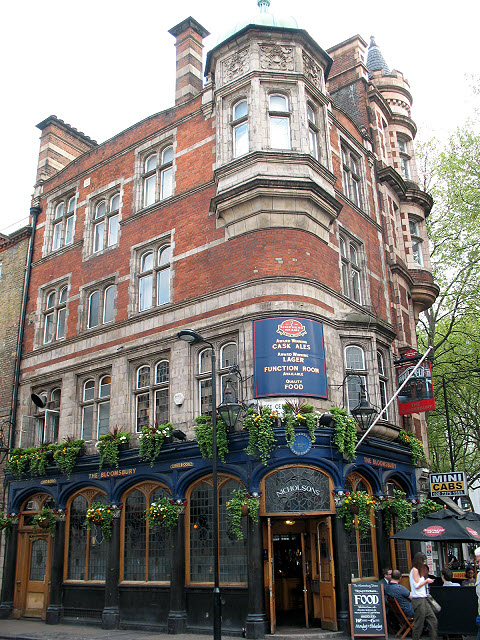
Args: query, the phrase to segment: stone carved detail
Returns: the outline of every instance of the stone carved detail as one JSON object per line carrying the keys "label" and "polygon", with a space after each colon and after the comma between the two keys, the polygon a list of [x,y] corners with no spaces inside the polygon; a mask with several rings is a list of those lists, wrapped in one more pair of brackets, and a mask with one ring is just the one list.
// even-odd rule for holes
{"label": "stone carved detail", "polygon": [[249,47],[235,52],[223,61],[223,83],[225,84],[246,73],[249,69],[249,59],[248,61]]}
{"label": "stone carved detail", "polygon": [[313,59],[304,52],[302,54],[304,66],[304,72],[307,77],[313,84],[319,88],[321,88],[322,84],[322,71],[320,67],[316,63]]}
{"label": "stone carved detail", "polygon": [[276,70],[281,71],[294,71],[293,47],[274,44],[260,44],[261,64],[262,69]]}

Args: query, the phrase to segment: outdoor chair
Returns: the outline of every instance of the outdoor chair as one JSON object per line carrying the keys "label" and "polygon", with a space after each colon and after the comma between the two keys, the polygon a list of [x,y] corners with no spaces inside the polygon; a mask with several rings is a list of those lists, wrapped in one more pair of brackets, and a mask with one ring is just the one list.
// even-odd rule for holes
{"label": "outdoor chair", "polygon": [[399,625],[399,629],[395,635],[395,637],[399,638],[402,640],[413,631],[414,618],[406,616],[406,615],[400,606],[398,602],[394,597],[389,595],[388,598],[388,602],[391,616],[396,620]]}

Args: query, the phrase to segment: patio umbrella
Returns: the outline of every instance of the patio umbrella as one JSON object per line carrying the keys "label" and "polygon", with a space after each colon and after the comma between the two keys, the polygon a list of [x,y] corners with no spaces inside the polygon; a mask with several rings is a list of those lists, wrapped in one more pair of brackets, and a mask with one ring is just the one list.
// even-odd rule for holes
{"label": "patio umbrella", "polygon": [[477,514],[468,514],[468,519],[465,515],[460,516],[447,509],[444,509],[430,514],[425,518],[405,529],[394,534],[392,538],[405,540],[467,542],[476,543],[480,543],[480,519]]}

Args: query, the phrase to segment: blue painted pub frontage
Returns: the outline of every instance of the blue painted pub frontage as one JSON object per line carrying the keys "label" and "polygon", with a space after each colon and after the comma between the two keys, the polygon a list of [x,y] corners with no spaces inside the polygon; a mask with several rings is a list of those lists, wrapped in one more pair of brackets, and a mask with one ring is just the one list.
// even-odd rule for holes
{"label": "blue painted pub frontage", "polygon": [[[99,456],[82,456],[69,480],[50,466],[44,477],[19,481],[9,478],[9,510],[20,515],[7,541],[1,616],[42,616],[49,625],[64,621],[95,621],[107,628],[152,628],[177,633],[187,630],[202,632],[212,627],[211,593],[213,569],[211,461],[203,459],[195,442],[166,443],[153,467],[140,461],[135,448],[120,453],[119,468],[105,467],[99,472]],[[241,431],[228,435],[230,452],[218,469],[219,531],[219,556],[223,630],[239,636],[244,628],[248,637],[261,637],[288,618],[290,625],[346,629],[348,618],[347,586],[354,578],[377,580],[382,566],[393,566],[408,571],[408,550],[404,541],[389,541],[380,512],[372,516],[371,534],[361,538],[356,530],[347,531],[341,518],[336,516],[335,492],[363,489],[380,498],[389,487],[400,487],[412,500],[415,496],[415,474],[408,448],[376,438],[366,438],[354,462],[346,462],[332,443],[333,427],[317,428],[315,441],[311,447],[303,446],[309,435],[299,430],[291,448],[286,445],[284,429],[276,428],[277,446],[266,466],[244,453],[248,435]],[[239,542],[229,530],[226,503],[234,487],[261,494],[259,524],[243,517],[244,540]],[[162,495],[185,503],[176,526],[169,534],[162,530],[149,531],[145,516],[147,505]],[[112,539],[106,540],[99,525],[87,531],[83,524],[87,507],[98,501],[111,505],[114,516]],[[33,517],[45,505],[57,510],[54,534],[32,526]]]}

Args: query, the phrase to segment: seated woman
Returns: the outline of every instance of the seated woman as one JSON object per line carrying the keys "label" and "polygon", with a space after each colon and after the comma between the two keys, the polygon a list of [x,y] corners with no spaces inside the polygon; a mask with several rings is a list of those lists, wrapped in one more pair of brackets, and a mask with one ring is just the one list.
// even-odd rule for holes
{"label": "seated woman", "polygon": [[461,586],[463,587],[467,586],[471,586],[475,587],[476,582],[475,577],[475,573],[473,568],[470,568],[466,570],[465,575],[465,580],[462,581]]}

